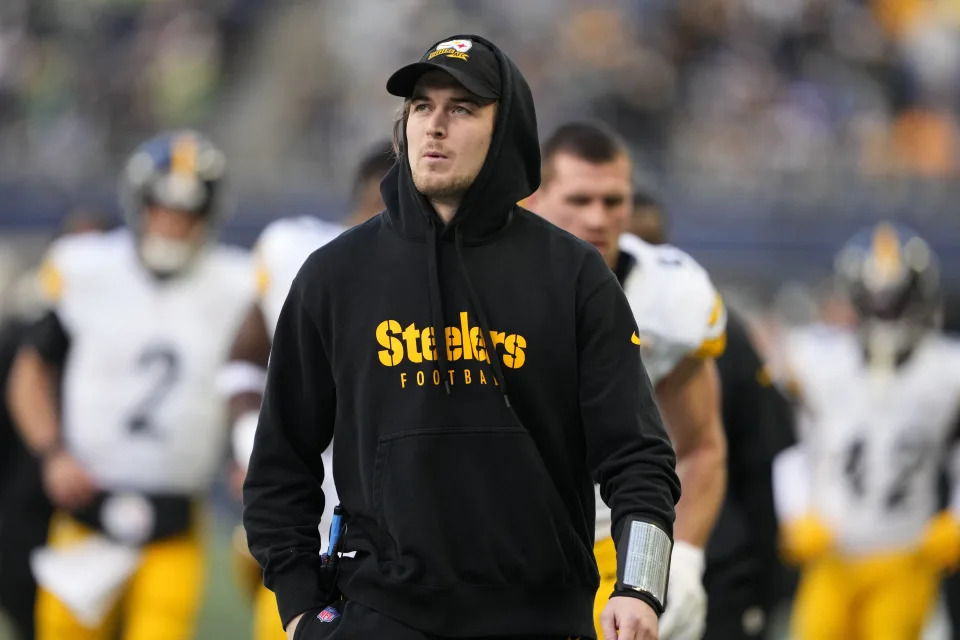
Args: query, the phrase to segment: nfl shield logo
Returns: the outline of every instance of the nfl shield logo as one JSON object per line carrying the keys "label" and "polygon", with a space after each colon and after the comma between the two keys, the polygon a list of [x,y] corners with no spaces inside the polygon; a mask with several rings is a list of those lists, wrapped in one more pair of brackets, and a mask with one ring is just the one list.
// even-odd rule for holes
{"label": "nfl shield logo", "polygon": [[321,611],[316,617],[322,622],[331,622],[338,618],[340,614],[334,607],[330,606]]}

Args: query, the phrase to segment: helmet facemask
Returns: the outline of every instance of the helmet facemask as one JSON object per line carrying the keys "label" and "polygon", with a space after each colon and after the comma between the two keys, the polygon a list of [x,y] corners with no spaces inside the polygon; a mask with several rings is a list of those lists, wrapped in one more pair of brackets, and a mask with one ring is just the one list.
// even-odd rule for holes
{"label": "helmet facemask", "polygon": [[883,224],[876,228],[868,245],[854,241],[842,250],[837,259],[837,274],[860,320],[859,331],[864,351],[872,368],[891,369],[905,361],[927,334],[938,326],[940,315],[940,297],[939,280],[935,257],[927,244],[915,234]]}
{"label": "helmet facemask", "polygon": [[[128,224],[137,237],[139,255],[145,266],[159,277],[175,276],[188,270],[196,261],[217,229],[221,212],[219,193],[224,169],[223,154],[208,141],[191,131],[161,136],[144,144],[129,160],[121,182],[121,196]],[[188,231],[183,231],[186,219],[188,215],[196,221]],[[156,224],[148,223],[148,217],[164,217]]]}

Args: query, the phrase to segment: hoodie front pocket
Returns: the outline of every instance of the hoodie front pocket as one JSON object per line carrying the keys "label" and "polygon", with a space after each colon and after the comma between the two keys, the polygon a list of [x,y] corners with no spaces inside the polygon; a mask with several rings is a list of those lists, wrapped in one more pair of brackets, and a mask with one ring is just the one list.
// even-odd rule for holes
{"label": "hoodie front pocket", "polygon": [[590,584],[596,571],[573,530],[566,511],[528,432],[516,427],[412,431],[380,439],[377,453],[373,500],[380,526],[388,535],[394,548],[381,550],[382,567],[396,581],[435,585],[513,585]]}

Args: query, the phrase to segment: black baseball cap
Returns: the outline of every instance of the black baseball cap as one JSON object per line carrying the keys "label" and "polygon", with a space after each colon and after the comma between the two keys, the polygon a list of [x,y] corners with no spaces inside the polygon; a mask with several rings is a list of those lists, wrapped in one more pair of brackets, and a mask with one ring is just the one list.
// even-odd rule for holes
{"label": "black baseball cap", "polygon": [[455,36],[437,43],[427,50],[418,62],[399,68],[388,80],[386,86],[389,93],[401,97],[408,98],[412,96],[415,85],[421,76],[428,71],[439,69],[449,74],[466,89],[479,97],[494,100],[500,99],[502,87],[499,62],[495,53],[488,45],[469,36]]}

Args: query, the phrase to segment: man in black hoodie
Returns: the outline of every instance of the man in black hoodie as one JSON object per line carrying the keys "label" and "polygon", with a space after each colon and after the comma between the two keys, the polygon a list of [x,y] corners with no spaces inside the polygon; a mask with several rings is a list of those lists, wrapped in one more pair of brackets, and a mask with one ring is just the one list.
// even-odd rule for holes
{"label": "man in black hoodie", "polygon": [[[292,285],[275,333],[262,409],[244,491],[244,524],[267,586],[276,593],[281,617],[291,638],[324,638],[337,627],[345,638],[594,637],[591,611],[599,577],[592,554],[595,479],[612,510],[620,576],[603,618],[606,639],[654,639],[665,592],[675,505],[680,493],[672,455],[636,345],[636,325],[622,290],[596,250],[514,204],[538,188],[541,165],[531,90],[513,62],[487,39],[461,34],[433,44],[418,63],[401,68],[388,81],[387,90],[407,100],[396,128],[399,159],[380,185],[387,211],[342,235],[310,256]],[[335,434],[333,472],[346,522],[330,562],[322,558],[317,526],[324,505],[322,452]]]}

